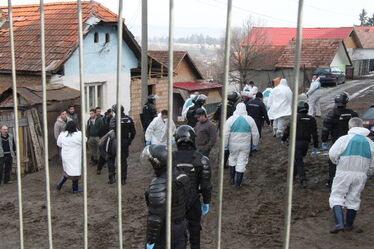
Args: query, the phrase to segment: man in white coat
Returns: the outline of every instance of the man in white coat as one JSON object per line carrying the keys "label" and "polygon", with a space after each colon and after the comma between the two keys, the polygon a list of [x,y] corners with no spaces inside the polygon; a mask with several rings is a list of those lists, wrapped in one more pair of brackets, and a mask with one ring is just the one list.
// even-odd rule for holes
{"label": "man in white coat", "polygon": [[[329,202],[334,214],[336,224],[330,232],[333,233],[337,233],[340,231],[350,231],[353,229],[353,225],[356,214],[360,206],[360,195],[365,185],[368,176],[371,176],[374,172],[374,142],[367,137],[371,131],[363,127],[363,121],[356,117],[349,120],[349,130],[347,135],[341,137],[334,143],[329,152],[329,156],[332,162],[337,164],[336,174],[333,180]],[[344,220],[343,206],[347,209],[345,223]]]}
{"label": "man in white coat", "polygon": [[320,117],[321,115],[321,108],[320,104],[321,92],[320,87],[321,89],[321,84],[319,80],[315,74],[312,79],[312,81],[310,85],[310,88],[306,94],[308,98],[309,102],[309,111],[308,115],[315,117],[315,116]]}
{"label": "man in white coat", "polygon": [[[155,118],[153,120],[148,127],[145,134],[146,145],[157,144],[167,145],[167,127],[168,111],[166,110],[162,110],[160,114]],[[174,134],[175,129],[175,125],[173,121],[172,124],[172,128]]]}
{"label": "man in white coat", "polygon": [[256,123],[251,117],[247,115],[246,107],[244,103],[239,103],[236,108],[234,114],[227,121],[225,125],[224,141],[225,143],[225,150],[229,150],[230,153],[228,161],[230,172],[230,183],[234,185],[235,178],[236,174],[236,180],[235,184],[236,188],[240,188],[248,160],[249,155],[251,148],[251,144],[257,147],[259,140],[259,134]]}
{"label": "man in white coat", "polygon": [[292,112],[291,108],[292,102],[292,92],[287,83],[287,79],[281,79],[280,84],[273,89],[269,98],[268,103],[269,108],[268,115],[270,120],[274,120],[273,125],[273,135],[279,138],[282,137],[285,130],[287,126],[289,117]]}

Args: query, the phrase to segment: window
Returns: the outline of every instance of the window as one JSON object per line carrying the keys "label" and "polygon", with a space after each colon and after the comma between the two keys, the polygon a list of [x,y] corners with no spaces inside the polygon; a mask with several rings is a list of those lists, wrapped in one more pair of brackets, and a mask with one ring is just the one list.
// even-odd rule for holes
{"label": "window", "polygon": [[155,85],[148,85],[148,95],[152,95],[151,94],[155,95]]}
{"label": "window", "polygon": [[94,34],[94,43],[99,43],[99,34],[100,33],[96,32]]}
{"label": "window", "polygon": [[90,109],[93,109],[98,106],[102,106],[102,95],[103,83],[87,83],[85,87],[86,108],[86,112],[89,112]]}
{"label": "window", "polygon": [[109,43],[110,41],[110,35],[111,34],[107,33],[105,35],[105,43]]}

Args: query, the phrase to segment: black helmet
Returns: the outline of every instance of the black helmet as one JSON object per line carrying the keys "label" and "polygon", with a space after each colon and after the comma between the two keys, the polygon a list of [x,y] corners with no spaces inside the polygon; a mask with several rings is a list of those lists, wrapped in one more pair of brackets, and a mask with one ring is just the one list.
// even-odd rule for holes
{"label": "black helmet", "polygon": [[227,97],[228,101],[234,103],[235,103],[239,100],[240,96],[239,93],[238,93],[234,91],[234,92],[229,93]]}
{"label": "black helmet", "polygon": [[345,92],[343,92],[341,93],[336,96],[334,102],[335,100],[335,105],[338,107],[345,107],[348,102],[349,102],[349,97],[347,93]]}
{"label": "black helmet", "polygon": [[195,98],[195,102],[194,103],[201,106],[204,105],[206,100],[207,96],[203,95],[205,94],[200,94]]}
{"label": "black helmet", "polygon": [[176,143],[179,148],[179,146],[188,145],[195,146],[195,139],[196,135],[194,130],[191,126],[185,125],[181,125],[183,126],[178,127],[174,135]]}
{"label": "black helmet", "polygon": [[[117,111],[117,104],[115,104],[112,106],[112,110],[114,111],[115,114]],[[123,113],[124,112],[124,108],[121,104],[121,113]]]}
{"label": "black helmet", "polygon": [[307,113],[309,110],[309,104],[305,101],[299,101],[297,107],[297,112],[300,113]]}
{"label": "black helmet", "polygon": [[202,108],[198,108],[195,113],[195,116],[196,118],[202,115],[206,115],[205,116],[207,115],[205,110]]}
{"label": "black helmet", "polygon": [[152,95],[148,95],[147,99],[149,103],[154,103],[154,101],[159,97],[156,95],[150,94]]}
{"label": "black helmet", "polygon": [[165,145],[150,145],[148,149],[149,149],[148,159],[151,164],[155,170],[160,170],[167,167],[167,149]]}

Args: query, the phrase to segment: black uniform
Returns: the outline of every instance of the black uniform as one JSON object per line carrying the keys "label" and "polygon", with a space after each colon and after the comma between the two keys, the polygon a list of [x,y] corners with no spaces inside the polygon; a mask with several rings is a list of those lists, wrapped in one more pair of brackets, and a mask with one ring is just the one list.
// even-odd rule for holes
{"label": "black uniform", "polygon": [[246,107],[248,115],[252,117],[254,120],[257,126],[260,136],[261,138],[261,131],[265,121],[266,121],[267,124],[270,125],[270,121],[268,116],[265,104],[259,99],[257,98],[255,98],[246,103]]}
{"label": "black uniform", "polygon": [[[129,147],[135,137],[136,133],[135,127],[132,118],[122,113],[121,116],[121,157],[122,183],[126,183],[125,182],[127,178],[127,169],[128,167],[127,160],[129,153]],[[115,156],[109,156],[108,159],[108,164],[109,178],[114,177],[115,173]],[[116,131],[116,118],[115,116],[111,118],[110,125],[110,129]]]}
{"label": "black uniform", "polygon": [[[325,117],[323,124],[322,135],[321,139],[323,143],[328,141],[330,135],[333,143],[340,137],[347,134],[349,129],[348,124],[349,120],[353,117],[358,117],[358,114],[354,111],[350,109],[343,107],[335,107],[334,109],[329,111]],[[336,165],[329,160],[329,175],[328,184],[331,185],[336,171]]]}
{"label": "black uniform", "polygon": [[[99,133],[99,137],[101,138],[107,134],[110,130],[109,125],[110,127],[110,123],[112,116],[110,115],[105,114],[104,118],[103,116],[102,118],[103,124],[101,129]],[[106,162],[106,157],[103,156],[101,152],[100,154],[99,161],[98,160],[97,169],[97,174],[101,174],[101,171],[104,166]],[[100,149],[101,151],[101,148]]]}
{"label": "black uniform", "polygon": [[[296,144],[295,149],[295,165],[294,176],[298,175],[301,183],[306,182],[307,178],[306,177],[303,159],[306,156],[311,138],[313,139],[314,148],[318,148],[318,135],[317,126],[315,118],[305,113],[299,113],[297,116]],[[290,126],[288,126],[282,138],[283,141],[286,141],[288,139],[290,132]]]}
{"label": "black uniform", "polygon": [[203,108],[201,107],[203,106],[196,103],[194,105],[189,108],[186,115],[187,121],[187,125],[188,125],[194,128],[196,126],[197,122],[197,118],[195,117],[196,113],[196,112],[199,108]]}
{"label": "black uniform", "polygon": [[144,106],[143,108],[143,112],[141,116],[141,119],[144,132],[144,134],[149,125],[156,116],[157,118],[157,110],[156,105],[152,102],[148,101]]}
{"label": "black uniform", "polygon": [[[146,202],[149,209],[147,223],[147,244],[155,244],[154,249],[166,249],[166,218],[167,186],[167,175],[165,171],[160,175],[153,179],[149,186],[149,190],[145,194]],[[186,249],[186,229],[187,225],[186,218],[186,209],[188,202],[190,191],[190,187],[189,180],[186,174],[176,168],[173,171],[172,195],[171,228],[172,233],[171,242],[171,248],[176,249]]]}
{"label": "black uniform", "polygon": [[211,193],[212,189],[211,180],[211,171],[209,163],[209,159],[194,149],[179,149],[175,151],[173,157],[173,164],[177,169],[181,169],[188,175],[191,186],[191,195],[186,216],[188,223],[189,238],[191,249],[200,249],[201,214],[201,203],[200,196],[202,195],[204,205],[205,204],[209,204],[211,199]]}

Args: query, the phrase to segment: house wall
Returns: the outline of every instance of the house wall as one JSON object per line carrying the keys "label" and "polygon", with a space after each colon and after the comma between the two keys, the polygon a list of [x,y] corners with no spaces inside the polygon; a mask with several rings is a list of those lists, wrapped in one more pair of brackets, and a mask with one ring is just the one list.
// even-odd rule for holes
{"label": "house wall", "polygon": [[174,78],[174,82],[196,82],[197,80],[197,78],[194,72],[191,68],[191,66],[187,63],[186,59],[183,59],[175,70],[177,74],[176,75]]}
{"label": "house wall", "polygon": [[346,53],[343,45],[341,44],[333,60],[330,65],[330,67],[336,67],[343,71],[344,73],[346,70],[346,66],[351,64],[348,57]]}
{"label": "house wall", "polygon": [[350,48],[357,48],[357,46],[354,40],[350,35],[349,37],[347,37],[344,41],[344,43],[347,49]]}
{"label": "house wall", "polygon": [[[88,33],[84,40],[84,79],[85,83],[101,82],[105,82],[103,86],[103,102],[101,106],[104,110],[111,107],[115,102],[116,88],[117,52],[117,32],[114,25],[108,24],[99,24]],[[125,42],[123,42],[122,49],[123,52],[122,57],[121,80],[121,103],[124,107],[127,113],[130,109],[131,104],[130,91],[130,69],[138,67],[138,60],[134,54]],[[79,76],[79,49],[76,49],[73,54],[66,62],[64,66],[64,75],[60,77],[56,75],[51,81],[51,83],[61,83],[74,89],[80,89]],[[99,42],[94,44],[94,35],[97,31],[99,35]],[[107,32],[110,36],[110,41],[105,44],[105,35]]]}

